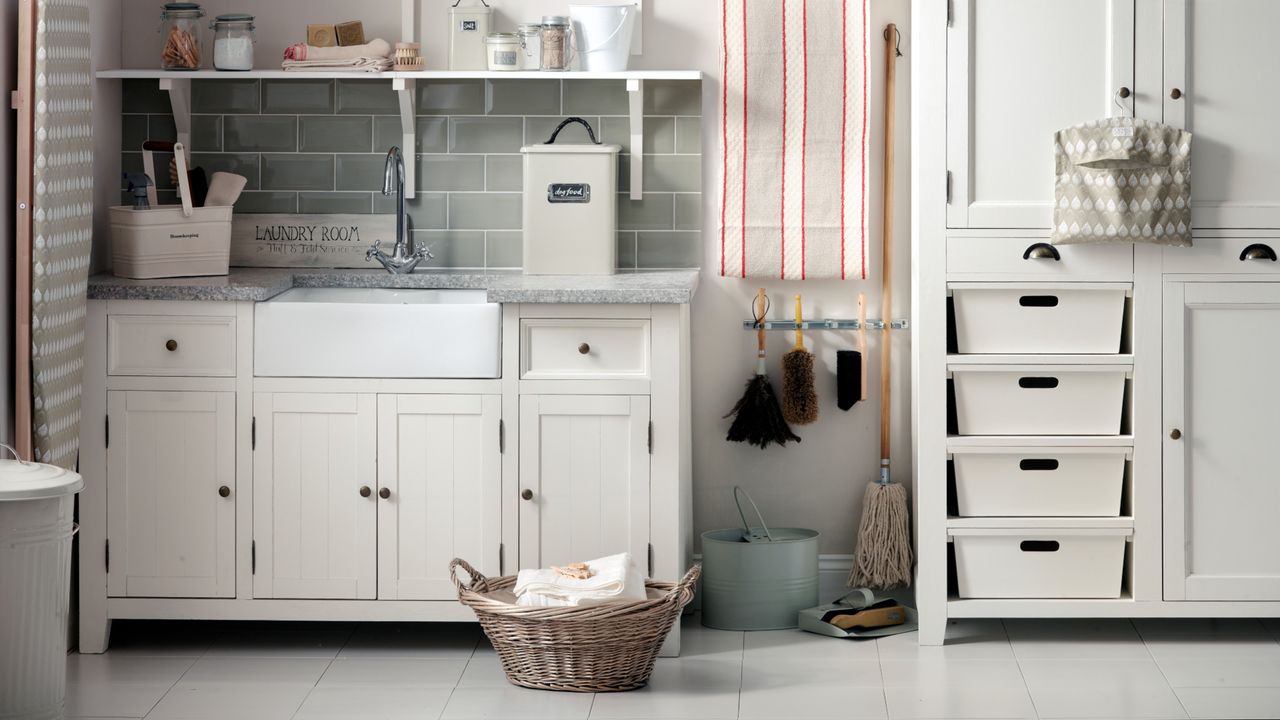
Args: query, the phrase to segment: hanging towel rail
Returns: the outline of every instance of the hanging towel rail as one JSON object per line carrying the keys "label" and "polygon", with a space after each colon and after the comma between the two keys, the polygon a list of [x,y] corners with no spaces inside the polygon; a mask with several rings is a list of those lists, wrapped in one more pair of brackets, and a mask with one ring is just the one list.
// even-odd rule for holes
{"label": "hanging towel rail", "polygon": [[[743,330],[758,330],[761,324],[766,331],[824,330],[858,330],[864,326],[859,319],[811,319],[798,322],[791,320],[768,320],[758,323],[754,320],[743,320]],[[905,330],[910,329],[910,321],[906,319],[890,320],[889,329],[896,330]],[[865,320],[865,329],[880,330],[885,329],[885,320]]]}

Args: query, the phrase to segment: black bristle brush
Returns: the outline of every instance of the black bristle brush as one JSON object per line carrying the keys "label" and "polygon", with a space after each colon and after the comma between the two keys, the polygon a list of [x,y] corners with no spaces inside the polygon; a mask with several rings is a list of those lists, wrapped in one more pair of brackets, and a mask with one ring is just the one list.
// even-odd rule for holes
{"label": "black bristle brush", "polygon": [[773,443],[784,445],[789,441],[799,442],[800,438],[793,433],[782,413],[780,405],[766,374],[764,322],[767,310],[767,299],[763,287],[757,293],[755,320],[757,324],[757,371],[748,382],[743,396],[724,418],[733,417],[726,439],[733,442],[744,442],[764,448]]}

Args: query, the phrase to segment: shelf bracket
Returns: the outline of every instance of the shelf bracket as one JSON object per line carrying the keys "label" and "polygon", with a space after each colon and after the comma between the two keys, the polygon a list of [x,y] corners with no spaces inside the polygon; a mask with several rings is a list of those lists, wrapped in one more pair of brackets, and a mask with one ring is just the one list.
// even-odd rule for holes
{"label": "shelf bracket", "polygon": [[168,93],[176,129],[176,141],[183,144],[189,167],[190,165],[191,141],[192,137],[191,110],[191,80],[175,78],[160,78],[159,83],[159,88]]}
{"label": "shelf bracket", "polygon": [[626,84],[629,102],[630,144],[630,200],[643,200],[644,128],[644,79],[627,79]]}
{"label": "shelf bracket", "polygon": [[396,78],[393,81],[393,88],[398,94],[402,135],[401,149],[405,157],[405,197],[411,199],[415,197],[417,164],[416,157],[416,79]]}

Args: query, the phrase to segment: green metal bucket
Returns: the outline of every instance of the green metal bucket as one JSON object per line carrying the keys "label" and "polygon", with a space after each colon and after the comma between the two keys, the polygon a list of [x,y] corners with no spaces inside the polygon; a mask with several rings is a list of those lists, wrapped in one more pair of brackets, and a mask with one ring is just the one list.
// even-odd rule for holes
{"label": "green metal bucket", "polygon": [[[795,628],[800,610],[818,605],[818,531],[800,528],[768,528],[751,498],[740,487],[734,487],[735,499],[744,527],[707,531],[702,534],[702,624],[708,627],[729,630],[761,630]],[[755,510],[760,523],[759,529],[750,528],[741,505],[740,496],[745,496]]]}

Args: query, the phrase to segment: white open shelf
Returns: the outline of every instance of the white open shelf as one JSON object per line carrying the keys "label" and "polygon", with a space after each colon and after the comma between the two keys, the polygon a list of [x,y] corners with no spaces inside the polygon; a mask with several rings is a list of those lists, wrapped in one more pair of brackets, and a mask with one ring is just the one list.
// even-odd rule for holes
{"label": "white open shelf", "polygon": [[1090,528],[1097,529],[1133,529],[1134,524],[1132,516],[1103,517],[1099,516],[1082,517],[1078,516],[1048,517],[1043,516],[1035,517],[962,517],[950,516],[947,521],[947,529],[1001,529],[1005,528],[1032,529]]}
{"label": "white open shelf", "polygon": [[951,435],[947,438],[948,449],[955,448],[1024,447],[1133,447],[1134,437],[1130,435],[1081,435],[1075,436],[1027,435],[1015,436],[973,435],[969,436]]}
{"label": "white open shelf", "polygon": [[[399,96],[403,148],[416,148],[417,80],[502,79],[612,80],[626,83],[629,100],[630,140],[630,199],[639,201],[643,195],[644,137],[644,86],[646,81],[701,81],[702,73],[697,70],[641,70],[614,72],[565,71],[561,72],[526,71],[428,71],[410,72],[294,71],[269,69],[234,72],[213,70],[169,71],[154,69],[116,69],[98,71],[97,79],[156,80],[169,95],[179,142],[189,150],[191,139],[191,80],[289,79],[328,79],[389,81]],[[405,194],[408,199],[415,196],[417,163],[406,162]]]}

